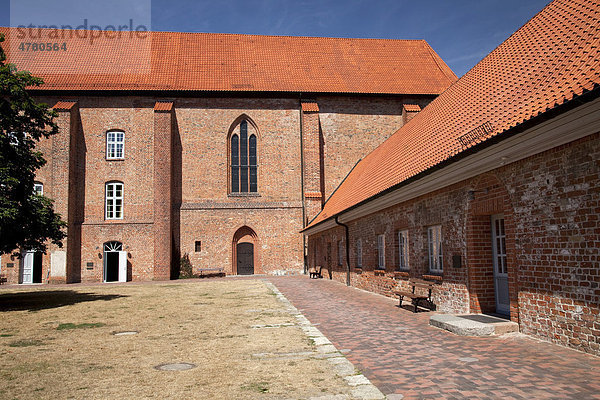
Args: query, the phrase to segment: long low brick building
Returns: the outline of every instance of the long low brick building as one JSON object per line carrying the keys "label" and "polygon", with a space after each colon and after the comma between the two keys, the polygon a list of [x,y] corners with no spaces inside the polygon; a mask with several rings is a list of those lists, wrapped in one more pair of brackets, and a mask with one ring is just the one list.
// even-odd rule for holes
{"label": "long low brick building", "polygon": [[600,355],[600,23],[600,5],[596,2],[555,0],[372,152],[356,165],[304,231],[308,238],[309,265],[326,267],[334,279],[391,297],[396,286],[407,288],[409,278],[424,278],[436,282],[432,301],[440,311],[455,313],[498,313],[518,323],[522,332]]}
{"label": "long low brick building", "polygon": [[[153,32],[128,40],[129,34],[118,41],[115,32],[99,32],[1,28],[8,40],[2,44],[11,63],[44,79],[43,86],[29,88],[35,98],[56,109],[59,133],[39,145],[48,162],[37,174],[37,190],[53,200],[55,208],[68,223],[67,238],[62,249],[51,245],[47,254],[23,248],[24,259],[2,255],[0,272],[10,283],[91,282],[162,280],[177,276],[180,258],[189,259],[194,273],[221,269],[227,274],[300,274],[304,269],[304,239],[300,231],[321,209],[323,203],[360,157],[370,152],[456,80],[454,74],[424,40],[347,39],[160,32]],[[23,42],[59,44],[37,52],[20,49]]]}

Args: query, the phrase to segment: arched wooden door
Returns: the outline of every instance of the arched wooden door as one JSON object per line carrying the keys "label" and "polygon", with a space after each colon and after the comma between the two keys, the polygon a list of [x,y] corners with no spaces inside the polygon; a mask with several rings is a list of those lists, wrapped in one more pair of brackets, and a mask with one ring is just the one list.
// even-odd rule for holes
{"label": "arched wooden door", "polygon": [[258,239],[254,230],[246,226],[245,226],[238,229],[234,235],[232,243],[232,273],[239,275],[251,275],[256,273],[259,268],[258,262],[259,258],[257,253],[258,247]]}
{"label": "arched wooden door", "polygon": [[250,275],[254,274],[254,247],[253,243],[238,243],[236,247],[237,251],[237,271],[238,275]]}

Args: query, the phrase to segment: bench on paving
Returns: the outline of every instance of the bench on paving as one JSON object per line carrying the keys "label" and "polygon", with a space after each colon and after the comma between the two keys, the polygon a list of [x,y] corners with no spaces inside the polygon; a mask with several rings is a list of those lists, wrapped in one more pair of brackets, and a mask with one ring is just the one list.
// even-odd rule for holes
{"label": "bench on paving", "polygon": [[321,266],[316,266],[318,267],[313,267],[309,268],[309,276],[311,279],[322,278],[322,273],[323,267]]}
{"label": "bench on paving", "polygon": [[0,275],[0,284],[3,284],[7,282],[7,277],[3,275]]}
{"label": "bench on paving", "polygon": [[418,305],[422,302],[426,302],[433,307],[433,303],[431,299],[432,292],[434,287],[434,283],[420,279],[414,278],[410,278],[408,282],[409,284],[409,290],[404,290],[397,288],[392,292],[399,297],[399,307],[402,307],[403,299],[407,298],[411,299],[414,306],[414,313],[418,312]]}
{"label": "bench on paving", "polygon": [[200,278],[201,277],[216,275],[219,276],[223,276],[225,275],[224,270],[223,268],[204,268],[198,270]]}

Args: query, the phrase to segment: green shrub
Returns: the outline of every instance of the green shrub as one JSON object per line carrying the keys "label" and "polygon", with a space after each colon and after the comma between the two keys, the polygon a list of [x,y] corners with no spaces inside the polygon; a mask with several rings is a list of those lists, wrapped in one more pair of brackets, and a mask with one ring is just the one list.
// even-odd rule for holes
{"label": "green shrub", "polygon": [[193,271],[193,267],[191,261],[190,261],[188,253],[183,253],[185,254],[181,257],[180,264],[180,271],[179,278],[182,279],[189,278],[193,278],[194,276]]}

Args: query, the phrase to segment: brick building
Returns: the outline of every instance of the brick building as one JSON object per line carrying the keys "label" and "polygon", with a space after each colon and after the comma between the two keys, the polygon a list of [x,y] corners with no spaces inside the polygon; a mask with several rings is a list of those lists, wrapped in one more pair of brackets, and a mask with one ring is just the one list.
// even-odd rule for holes
{"label": "brick building", "polygon": [[433,297],[438,310],[455,313],[501,313],[518,323],[522,332],[600,355],[600,23],[600,5],[594,1],[555,1],[551,3],[370,154],[357,164],[304,232],[308,237],[308,258],[310,265],[323,265],[332,271],[332,278],[388,296],[397,284],[406,288],[408,277],[424,277],[437,282]]}
{"label": "brick building", "polygon": [[[14,50],[17,32],[3,28],[8,37],[5,47],[10,61],[44,79],[44,86],[30,89],[36,99],[51,105],[58,113],[59,134],[39,144],[49,163],[37,173],[38,189],[55,201],[55,208],[68,223],[68,235],[64,248],[50,247],[49,255],[28,251],[23,260],[2,256],[1,269],[10,282],[85,282],[168,279],[175,273],[180,257],[187,254],[195,270],[221,268],[228,274],[266,273],[271,274],[297,273],[304,270],[304,244],[301,230],[320,210],[325,197],[331,194],[354,164],[455,81],[456,77],[425,41],[349,39],[153,32],[147,54],[126,42],[104,37],[94,38],[93,45],[83,40],[68,41],[68,48],[75,51],[36,53],[34,57]],[[126,68],[131,61],[132,50],[136,68]]]}

